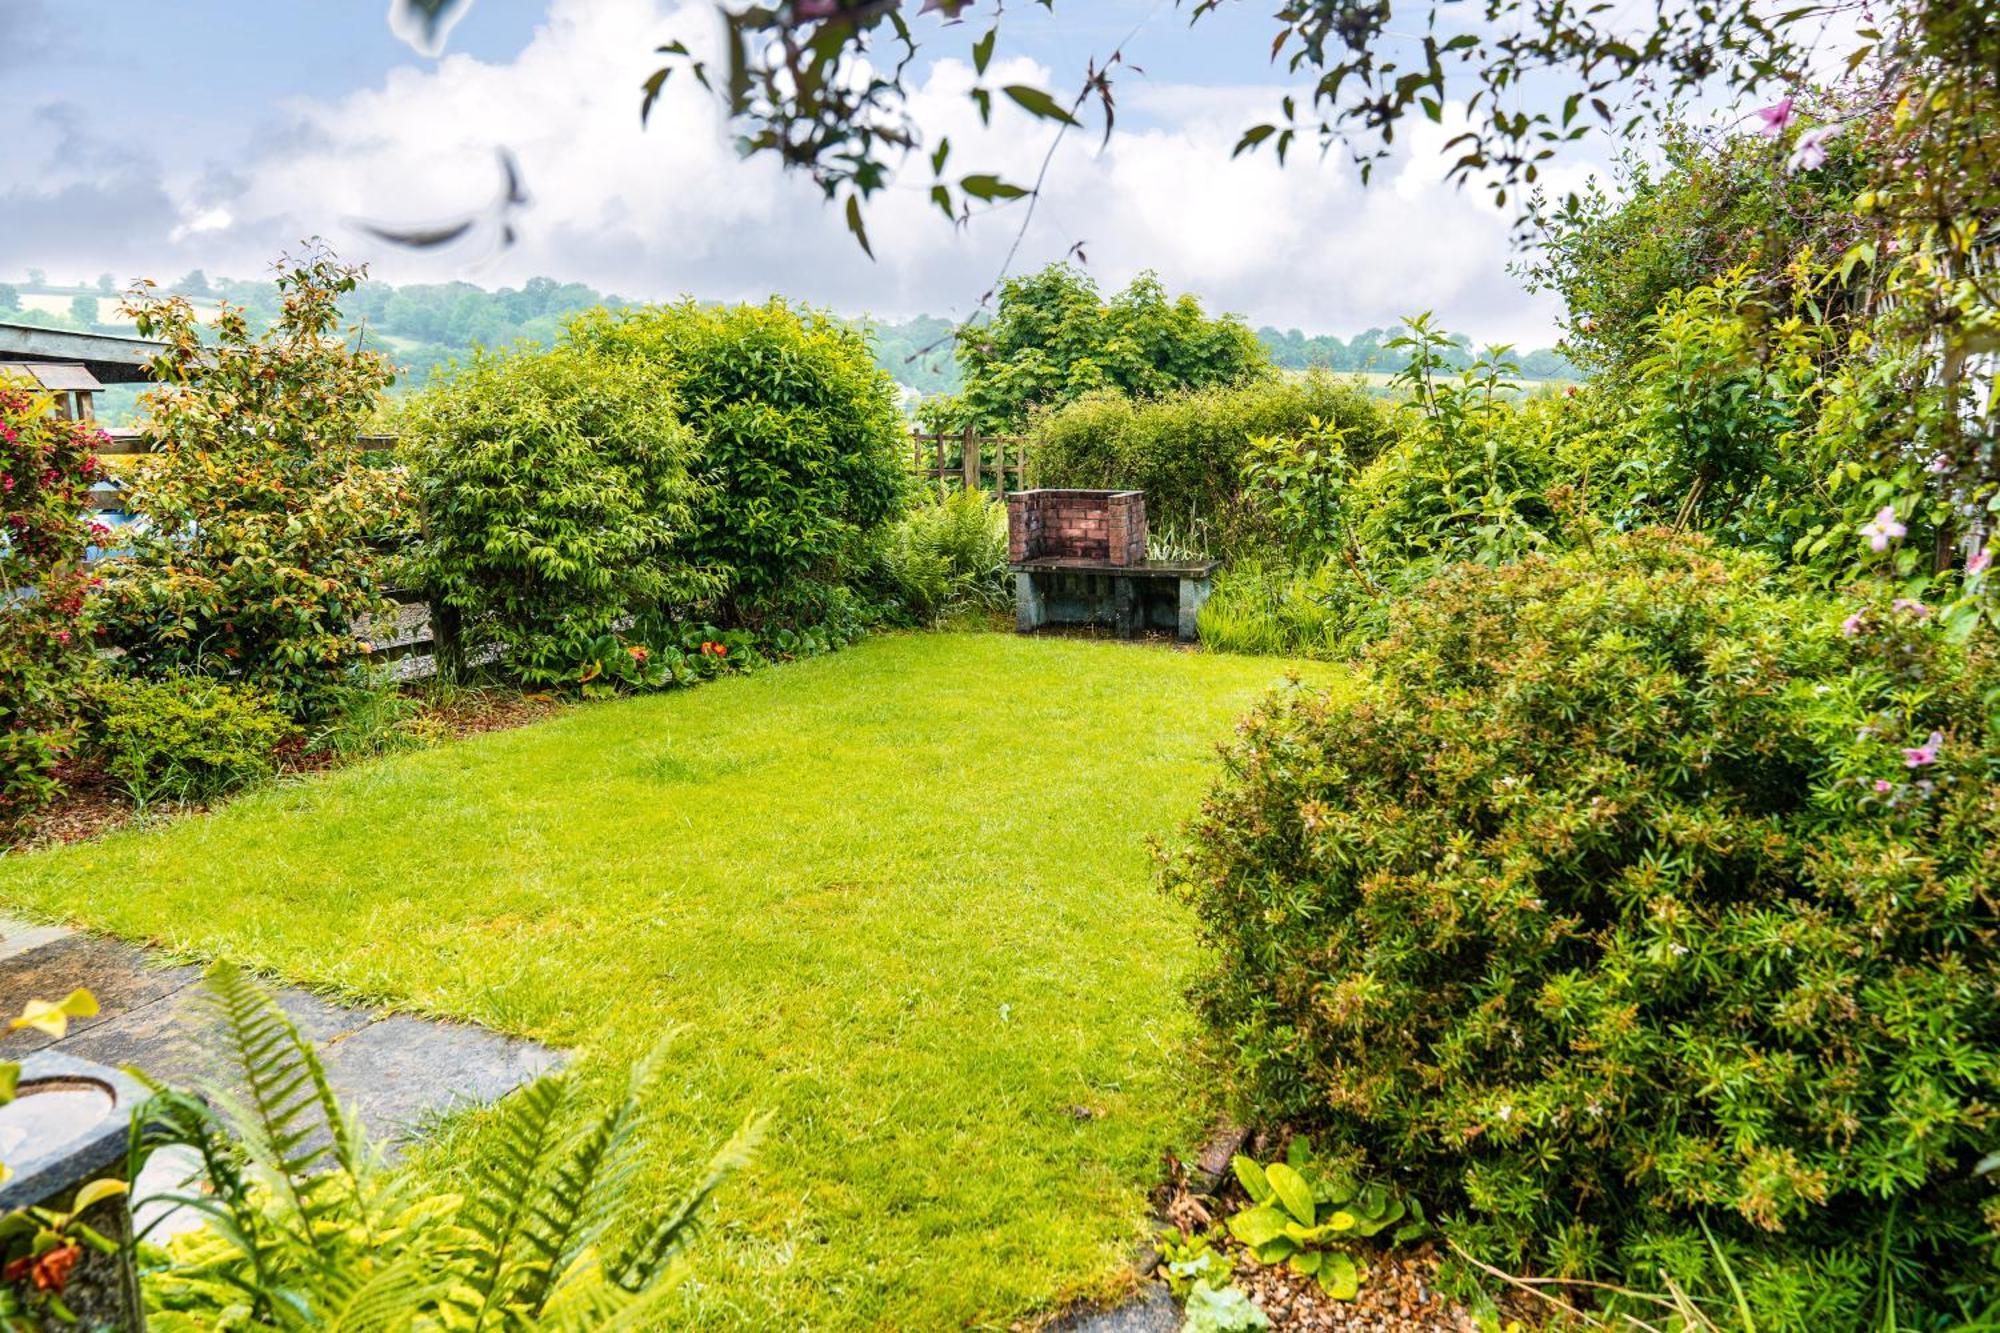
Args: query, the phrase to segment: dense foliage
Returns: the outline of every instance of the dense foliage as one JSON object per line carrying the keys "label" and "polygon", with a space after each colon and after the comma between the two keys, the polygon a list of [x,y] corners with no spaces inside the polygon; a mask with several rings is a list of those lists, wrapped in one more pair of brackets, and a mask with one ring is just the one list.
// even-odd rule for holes
{"label": "dense foliage", "polygon": [[949,612],[968,609],[999,609],[1009,600],[1007,515],[1005,505],[978,489],[958,489],[937,501],[916,506],[886,534],[878,560],[884,591],[904,620],[921,625],[933,624]]}
{"label": "dense foliage", "polygon": [[89,660],[86,600],[88,579],[81,564],[91,533],[83,517],[89,485],[98,474],[93,427],[57,417],[53,398],[0,376],[0,832],[10,831],[22,818],[55,794],[57,765],[70,753],[79,706],[79,684]]}
{"label": "dense foliage", "polygon": [[1210,319],[1193,296],[1170,297],[1155,274],[1142,273],[1125,290],[1106,300],[1088,275],[1067,264],[1054,264],[1035,274],[1006,281],[1000,288],[997,310],[990,322],[966,325],[959,333],[957,351],[963,386],[957,399],[934,408],[935,425],[1001,432],[1023,429],[1035,409],[1054,408],[1097,390],[1147,398],[1184,389],[1231,385],[1258,376],[1269,365],[1264,351],[1246,325],[1233,315]]}
{"label": "dense foliage", "polygon": [[576,347],[653,372],[662,391],[657,411],[677,411],[695,437],[694,476],[699,483],[687,532],[675,548],[686,564],[717,573],[724,610],[733,618],[756,618],[773,609],[787,616],[812,595],[809,585],[840,586],[864,570],[873,533],[902,512],[908,479],[893,383],[874,364],[864,338],[851,327],[817,311],[773,301],[763,306],[705,307],[690,300],[671,305],[586,314],[571,324],[567,337]]}
{"label": "dense foliage", "polygon": [[1156,528],[1204,529],[1229,546],[1265,525],[1266,518],[1246,495],[1253,438],[1318,429],[1337,433],[1349,458],[1366,462],[1390,440],[1389,423],[1378,405],[1358,390],[1322,373],[1293,378],[1269,378],[1230,388],[1211,388],[1140,400],[1115,392],[1096,392],[1035,422],[1030,451],[1036,486],[1137,488],[1146,491],[1149,523]]}
{"label": "dense foliage", "polygon": [[324,248],[312,247],[279,265],[280,318],[273,328],[254,334],[242,311],[225,305],[204,336],[186,299],[138,288],[128,305],[143,333],[167,345],[151,369],[158,386],[145,395],[145,431],[156,447],[131,469],[127,504],[146,521],[130,529],[130,549],[105,562],[100,629],[128,671],[148,676],[195,674],[237,679],[271,692],[295,718],[315,718],[349,679],[360,644],[353,627],[364,616],[386,613],[384,543],[402,530],[400,476],[368,459],[358,432],[391,374],[381,355],[348,345],[337,302],[357,285],[362,270],[339,264]]}
{"label": "dense foliage", "polygon": [[672,383],[660,367],[608,358],[570,343],[551,349],[476,356],[437,378],[400,413],[420,537],[408,553],[407,577],[427,594],[456,644],[496,648],[502,668],[530,683],[574,683],[593,657],[592,644],[636,617],[699,602],[718,591],[720,579],[687,561],[678,547],[689,538],[700,493],[690,474],[695,440],[676,418]]}
{"label": "dense foliage", "polygon": [[1452,1233],[1483,1259],[1657,1287],[1660,1268],[1693,1291],[1723,1290],[1700,1227],[1721,1235],[1762,1325],[1855,1325],[1886,1298],[1908,1315],[1949,1310],[1994,1281],[1995,1188],[1972,1169],[1993,1143],[1992,1101],[2000,1088],[2000,799],[1993,781],[2000,750],[1986,695],[2000,680],[1990,648],[1953,645],[1914,605],[1879,605],[1840,626],[1834,603],[1788,595],[1765,563],[1690,538],[1643,532],[1494,568],[1459,564],[1395,608],[1358,701],[1292,690],[1252,714],[1167,881],[1197,912],[1215,963],[1198,988],[1200,1006],[1252,1109],[1268,1118],[1328,1125],[1450,1216]]}

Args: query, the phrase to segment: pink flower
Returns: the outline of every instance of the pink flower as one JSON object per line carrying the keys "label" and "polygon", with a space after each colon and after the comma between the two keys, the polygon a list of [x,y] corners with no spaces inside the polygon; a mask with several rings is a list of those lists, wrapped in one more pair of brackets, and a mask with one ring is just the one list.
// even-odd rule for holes
{"label": "pink flower", "polygon": [[1931,614],[1931,609],[1925,604],[1918,600],[1909,598],[1897,598],[1892,603],[1892,609],[1909,613],[1920,621],[1928,619]]}
{"label": "pink flower", "polygon": [[1952,469],[1952,462],[1946,454],[1940,453],[1927,464],[1926,469],[1929,473],[1936,474],[1949,473]]}
{"label": "pink flower", "polygon": [[1940,731],[1933,731],[1924,745],[1916,747],[1908,747],[1903,750],[1906,766],[1913,769],[1928,766],[1937,762],[1942,745],[1943,738]]}
{"label": "pink flower", "polygon": [[1788,162],[1788,170],[1794,172],[1815,170],[1824,165],[1827,159],[1826,144],[1841,132],[1839,124],[1819,127],[1801,134],[1794,147]]}
{"label": "pink flower", "polygon": [[1893,784],[1885,779],[1876,779],[1873,785],[1875,791],[1881,794],[1885,794],[1893,790]]}
{"label": "pink flower", "polygon": [[1991,556],[1990,549],[1983,549],[1978,552],[1969,556],[1965,563],[1965,572],[1968,577],[1975,577],[1984,573],[1991,564]]}
{"label": "pink flower", "polygon": [[1887,550],[1892,540],[1899,539],[1907,533],[1905,525],[1898,521],[1893,506],[1883,506],[1871,522],[1861,527],[1860,534],[1866,538],[1871,549],[1879,553]]}
{"label": "pink flower", "polygon": [[1752,116],[1759,122],[1758,134],[1766,138],[1775,138],[1796,121],[1793,98],[1785,98],[1772,105],[1755,111]]}
{"label": "pink flower", "polygon": [[1842,622],[1841,629],[1844,636],[1850,638],[1856,637],[1861,633],[1865,623],[1865,612],[1856,612],[1848,617]]}

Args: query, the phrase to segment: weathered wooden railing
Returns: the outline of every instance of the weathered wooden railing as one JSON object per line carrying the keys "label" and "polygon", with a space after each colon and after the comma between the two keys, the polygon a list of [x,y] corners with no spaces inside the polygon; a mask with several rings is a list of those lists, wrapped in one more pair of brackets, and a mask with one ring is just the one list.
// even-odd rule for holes
{"label": "weathered wooden railing", "polygon": [[913,470],[920,476],[937,484],[941,494],[954,479],[965,488],[978,488],[989,484],[998,494],[1027,485],[1028,449],[1025,437],[1006,435],[985,435],[968,428],[958,432],[926,432],[919,430],[911,432]]}

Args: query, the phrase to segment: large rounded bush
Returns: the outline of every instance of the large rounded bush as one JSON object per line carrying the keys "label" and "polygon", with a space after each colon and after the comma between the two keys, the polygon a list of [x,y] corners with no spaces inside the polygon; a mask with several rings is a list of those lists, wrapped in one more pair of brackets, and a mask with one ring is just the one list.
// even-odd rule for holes
{"label": "large rounded bush", "polygon": [[694,440],[671,412],[672,388],[663,372],[569,346],[485,354],[436,376],[402,413],[411,486],[420,512],[422,537],[410,555],[407,576],[448,615],[456,613],[462,642],[498,648],[503,665],[531,682],[571,682],[588,659],[592,642],[628,618],[713,595],[719,582],[686,557],[699,491],[689,472]]}
{"label": "large rounded bush", "polygon": [[1233,388],[1208,388],[1138,400],[1116,392],[1096,392],[1037,420],[1032,431],[1030,458],[1037,486],[1145,489],[1150,525],[1180,532],[1205,527],[1224,547],[1262,534],[1261,519],[1245,494],[1244,467],[1252,437],[1303,433],[1324,422],[1340,433],[1349,459],[1369,460],[1391,438],[1387,415],[1361,391],[1320,372],[1298,377],[1271,377]]}
{"label": "large rounded bush", "polygon": [[1762,562],[1654,531],[1496,568],[1458,565],[1395,608],[1357,692],[1283,691],[1244,721],[1221,781],[1165,869],[1168,886],[1195,909],[1213,961],[1195,994],[1251,1112],[1342,1136],[1449,1219],[1453,1236],[1485,1260],[1557,1272],[1722,1294],[1724,1253],[1764,1327],[1855,1326],[1892,1290],[1908,1318],[1992,1283],[1996,1189],[1975,1167],[2000,1140],[2000,742],[1986,704],[1999,675],[1990,652],[1952,646],[1914,605],[1873,610],[1841,629],[1838,609],[1785,593]]}
{"label": "large rounded bush", "polygon": [[774,300],[763,306],[711,307],[693,302],[586,314],[569,326],[571,343],[656,369],[696,439],[695,474],[703,484],[690,529],[677,548],[689,562],[724,572],[728,597],[740,613],[748,603],[799,599],[798,582],[843,583],[862,569],[869,556],[868,533],[901,514],[909,475],[893,380],[876,366],[861,332],[829,315]]}

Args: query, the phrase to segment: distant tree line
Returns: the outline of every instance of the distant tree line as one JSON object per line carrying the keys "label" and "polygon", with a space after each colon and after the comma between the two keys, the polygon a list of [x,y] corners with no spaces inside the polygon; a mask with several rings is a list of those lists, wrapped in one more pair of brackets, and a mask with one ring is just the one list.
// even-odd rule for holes
{"label": "distant tree line", "polygon": [[[1408,352],[1388,345],[1398,335],[1395,329],[1371,328],[1346,341],[1334,335],[1307,335],[1295,327],[1284,331],[1265,325],[1256,332],[1274,364],[1285,369],[1320,369],[1351,373],[1398,373],[1406,367]],[[1518,366],[1521,377],[1532,380],[1577,379],[1580,373],[1560,352],[1550,347],[1525,351],[1511,350],[1508,357]],[[1449,346],[1441,350],[1442,363],[1454,369],[1463,369],[1476,359],[1479,351],[1467,334],[1449,334]]]}
{"label": "distant tree line", "polygon": [[[592,308],[620,309],[635,303],[582,284],[535,276],[521,286],[490,290],[465,282],[403,285],[364,281],[346,301],[346,313],[383,341],[383,349],[400,369],[399,389],[422,388],[435,369],[478,347],[503,348],[524,341],[550,346],[570,316]],[[899,321],[862,315],[879,365],[905,386],[925,396],[958,393],[963,386],[953,322],[930,314]],[[131,333],[131,324],[120,316],[112,277],[106,273],[90,286],[51,284],[40,270],[30,270],[25,283],[0,283],[0,320],[75,331]],[[1389,373],[1402,369],[1404,358],[1385,347],[1394,330],[1369,329],[1349,339],[1264,327],[1255,334],[1279,368]],[[245,309],[254,326],[275,324],[281,313],[269,282],[209,276],[197,268],[165,288],[199,301],[226,300]],[[1576,378],[1577,372],[1558,352],[1542,349],[1513,355],[1523,377],[1531,379]],[[34,295],[68,296],[65,309],[30,308],[22,298]],[[1451,340],[1461,364],[1469,364],[1476,354],[1471,340],[1461,333]]]}

